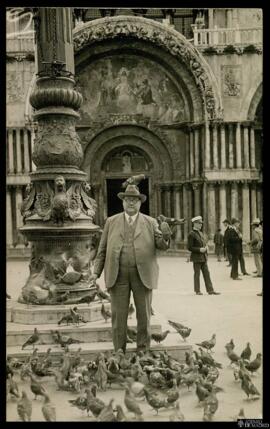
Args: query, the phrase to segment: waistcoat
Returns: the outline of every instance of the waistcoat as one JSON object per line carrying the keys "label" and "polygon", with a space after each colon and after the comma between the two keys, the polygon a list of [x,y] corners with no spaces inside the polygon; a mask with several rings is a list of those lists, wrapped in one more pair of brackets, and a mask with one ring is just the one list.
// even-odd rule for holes
{"label": "waistcoat", "polygon": [[123,267],[136,267],[136,259],[134,245],[134,235],[136,227],[138,216],[136,220],[132,225],[128,224],[125,217],[124,226],[124,241],[120,256],[119,265],[120,263],[120,268]]}

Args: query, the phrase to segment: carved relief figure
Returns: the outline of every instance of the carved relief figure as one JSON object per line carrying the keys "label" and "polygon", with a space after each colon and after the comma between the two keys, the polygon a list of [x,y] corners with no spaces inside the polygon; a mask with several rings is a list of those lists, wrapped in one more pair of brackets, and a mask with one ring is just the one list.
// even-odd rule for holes
{"label": "carved relief figure", "polygon": [[223,69],[223,89],[224,95],[231,96],[239,96],[240,94],[240,71],[239,67],[233,67],[229,66],[229,67],[224,66]]}
{"label": "carved relief figure", "polygon": [[131,171],[131,158],[129,153],[124,153],[122,157],[122,171],[126,173],[130,173]]}

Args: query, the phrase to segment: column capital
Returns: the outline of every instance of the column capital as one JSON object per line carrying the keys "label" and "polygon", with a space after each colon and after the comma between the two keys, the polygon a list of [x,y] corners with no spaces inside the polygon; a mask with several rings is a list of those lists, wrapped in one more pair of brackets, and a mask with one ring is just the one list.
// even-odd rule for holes
{"label": "column capital", "polygon": [[253,124],[252,123],[251,121],[242,121],[241,124],[243,127],[248,127]]}

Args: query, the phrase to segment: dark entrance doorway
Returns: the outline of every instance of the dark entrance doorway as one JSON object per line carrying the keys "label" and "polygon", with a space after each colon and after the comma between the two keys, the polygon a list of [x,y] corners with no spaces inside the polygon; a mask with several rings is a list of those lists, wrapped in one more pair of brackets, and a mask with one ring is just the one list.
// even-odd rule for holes
{"label": "dark entrance doorway", "polygon": [[[106,179],[107,191],[107,213],[108,217],[121,212],[123,209],[122,201],[116,196],[120,192],[125,192],[121,185],[127,179],[125,178],[117,179]],[[145,214],[149,215],[149,188],[148,179],[145,179],[140,183],[139,188],[141,193],[146,195],[147,199],[141,206],[140,211]]]}

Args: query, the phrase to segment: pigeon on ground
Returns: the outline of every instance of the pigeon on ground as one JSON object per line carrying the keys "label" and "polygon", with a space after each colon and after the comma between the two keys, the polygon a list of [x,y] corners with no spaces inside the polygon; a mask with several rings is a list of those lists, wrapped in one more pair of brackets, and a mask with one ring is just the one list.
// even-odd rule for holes
{"label": "pigeon on ground", "polygon": [[76,306],[72,308],[70,308],[70,313],[72,317],[73,323],[77,325],[79,325],[80,321],[82,323],[87,323],[87,322],[84,318],[78,311],[77,307]]}
{"label": "pigeon on ground", "polygon": [[78,343],[83,343],[83,341],[81,340],[75,339],[66,335],[62,335],[58,330],[56,332],[55,330],[58,339],[58,343],[62,346],[60,347],[65,347],[67,345]]}
{"label": "pigeon on ground", "polygon": [[218,362],[216,362],[210,354],[210,353],[203,351],[203,349],[199,347],[200,355],[200,357],[199,357],[204,364],[219,368],[222,368],[222,365]]}
{"label": "pigeon on ground", "polygon": [[206,349],[210,351],[216,344],[216,334],[213,334],[211,339],[209,340],[210,341],[206,340],[201,343],[196,343],[196,345]]}
{"label": "pigeon on ground", "polygon": [[144,391],[147,403],[155,410],[158,415],[159,408],[167,408],[170,406],[169,405],[165,397],[163,396],[161,397],[157,392],[151,391],[146,387],[145,386]]}
{"label": "pigeon on ground", "polygon": [[252,397],[256,396],[256,398],[257,400],[260,395],[260,394],[258,390],[254,384],[244,375],[241,383],[241,387],[244,392],[245,392],[249,400],[250,395]]}
{"label": "pigeon on ground", "polygon": [[230,342],[228,342],[225,346],[225,347],[227,351],[229,347],[232,351],[235,347],[235,345],[233,339],[231,339]]}
{"label": "pigeon on ground", "polygon": [[127,333],[128,337],[132,339],[134,341],[136,341],[137,337],[137,329],[135,328],[127,327]]}
{"label": "pigeon on ground", "polygon": [[101,314],[105,321],[106,324],[107,322],[107,320],[111,318],[111,311],[105,308],[104,303],[102,303],[101,310]]}
{"label": "pigeon on ground", "polygon": [[44,386],[37,380],[33,374],[30,373],[28,374],[31,380],[30,387],[31,390],[34,395],[35,395],[34,400],[38,399],[37,398],[37,396],[46,396],[44,395],[48,393],[47,392]]}
{"label": "pigeon on ground", "polygon": [[69,313],[60,318],[58,322],[59,327],[62,323],[66,323],[67,327],[68,326],[70,322],[71,324],[73,323],[73,319],[72,314]]}
{"label": "pigeon on ground", "polygon": [[128,385],[126,385],[125,390],[124,403],[128,411],[135,414],[135,417],[140,416],[143,414],[133,394],[131,393],[129,388]]}
{"label": "pigeon on ground", "polygon": [[209,395],[204,401],[204,408],[203,421],[211,421],[218,408],[219,402],[217,398],[216,394],[213,390]]}
{"label": "pigeon on ground", "polygon": [[40,338],[39,333],[36,327],[34,328],[34,332],[27,340],[22,346],[22,350],[26,347],[30,345],[34,347],[34,345],[38,342]]}
{"label": "pigeon on ground", "polygon": [[199,403],[203,401],[208,397],[210,393],[208,389],[203,386],[199,380],[197,380],[195,381],[196,387],[196,393]]}
{"label": "pigeon on ground", "polygon": [[98,367],[97,371],[95,375],[95,380],[100,390],[106,391],[107,383],[108,378],[106,365],[104,359],[102,358],[100,358],[98,362]]}
{"label": "pigeon on ground", "polygon": [[109,404],[105,406],[98,416],[97,421],[100,422],[113,422],[117,421],[117,419],[114,413],[112,406],[114,399],[112,398],[109,402]]}
{"label": "pigeon on ground", "polygon": [[241,358],[246,360],[250,360],[250,359],[252,352],[250,347],[250,343],[248,341],[247,344],[245,348],[242,352],[240,356]]}
{"label": "pigeon on ground", "polygon": [[55,405],[51,403],[50,397],[46,394],[44,396],[44,403],[41,409],[45,420],[51,422],[56,421],[56,409]]}
{"label": "pigeon on ground", "polygon": [[173,384],[172,388],[168,389],[166,393],[167,397],[166,398],[168,405],[174,405],[174,404],[179,398],[179,390],[176,384],[176,380],[174,379],[172,380]]}
{"label": "pigeon on ground", "polygon": [[9,373],[8,378],[8,393],[12,395],[13,398],[14,396],[18,398],[20,397],[19,391],[17,383]]}
{"label": "pigeon on ground", "polygon": [[169,417],[170,421],[179,421],[181,422],[185,420],[185,416],[184,415],[181,411],[180,408],[180,404],[178,400],[175,405],[174,411],[173,412]]}
{"label": "pigeon on ground", "polygon": [[160,343],[165,340],[169,332],[171,331],[167,330],[161,333],[155,333],[151,334],[151,340],[152,338],[155,342]]}
{"label": "pigeon on ground", "polygon": [[128,311],[128,316],[130,319],[135,311],[135,309],[132,303],[130,303]]}
{"label": "pigeon on ground", "polygon": [[31,421],[32,409],[32,403],[30,399],[28,397],[25,391],[23,389],[21,399],[18,401],[17,406],[17,412],[19,416],[22,421]]}
{"label": "pigeon on ground", "polygon": [[96,289],[98,298],[102,301],[102,300],[106,300],[111,301],[111,299],[110,295],[103,290],[102,290],[100,286],[96,283]]}
{"label": "pigeon on ground", "polygon": [[168,322],[180,335],[185,342],[187,337],[188,338],[189,337],[192,330],[191,328],[186,327],[183,325],[179,323],[168,320]]}
{"label": "pigeon on ground", "polygon": [[234,363],[238,363],[240,359],[240,358],[234,351],[229,348],[227,350],[227,355],[230,360],[230,365]]}
{"label": "pigeon on ground", "polygon": [[85,296],[81,297],[81,299],[77,302],[81,304],[82,303],[87,303],[89,307],[89,304],[94,301],[97,294],[97,293],[96,289],[95,289],[91,291]]}
{"label": "pigeon on ground", "polygon": [[87,406],[87,399],[85,395],[86,394],[82,394],[77,397],[78,398],[73,399],[69,399],[68,402],[72,405],[70,406],[75,407],[82,411],[86,410]]}
{"label": "pigeon on ground", "polygon": [[245,412],[244,413],[244,408],[242,408],[240,409],[238,414],[232,417],[232,420],[235,421],[242,420],[246,419]]}
{"label": "pigeon on ground", "polygon": [[121,405],[116,405],[116,421],[121,422],[123,422],[128,421],[126,416]]}
{"label": "pigeon on ground", "polygon": [[87,413],[88,414],[90,410],[94,417],[98,417],[98,416],[104,408],[106,406],[104,402],[100,399],[94,396],[94,395],[91,389],[89,388],[88,387],[85,391],[87,395],[87,403],[86,407]]}
{"label": "pigeon on ground", "polygon": [[261,366],[262,360],[262,354],[260,353],[259,352],[256,356],[256,358],[254,360],[247,364],[245,364],[246,369],[252,373],[252,374],[258,370]]}

